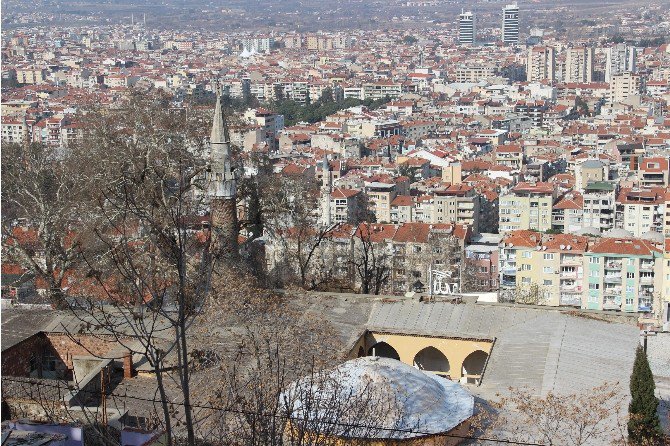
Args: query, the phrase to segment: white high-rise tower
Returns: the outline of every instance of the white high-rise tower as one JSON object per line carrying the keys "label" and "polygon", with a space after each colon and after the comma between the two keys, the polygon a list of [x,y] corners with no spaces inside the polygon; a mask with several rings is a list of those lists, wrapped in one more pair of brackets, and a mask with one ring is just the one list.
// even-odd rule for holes
{"label": "white high-rise tower", "polygon": [[507,45],[516,45],[519,41],[519,9],[517,4],[512,4],[504,6],[503,10],[502,25],[501,35],[503,43]]}
{"label": "white high-rise tower", "polygon": [[636,71],[636,48],[622,43],[606,49],[607,58],[605,70],[605,81],[609,83],[612,81],[612,77],[626,72],[635,73]]}
{"label": "white high-rise tower", "polygon": [[466,12],[462,10],[461,14],[459,16],[459,33],[458,37],[459,41],[459,44],[474,44],[476,35],[475,20],[475,16],[473,12],[469,11]]}

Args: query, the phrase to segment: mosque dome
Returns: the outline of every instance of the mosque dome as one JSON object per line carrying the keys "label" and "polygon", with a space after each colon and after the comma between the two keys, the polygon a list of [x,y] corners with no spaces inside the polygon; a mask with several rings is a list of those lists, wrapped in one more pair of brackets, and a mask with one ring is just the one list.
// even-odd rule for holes
{"label": "mosque dome", "polygon": [[641,235],[640,238],[641,239],[649,241],[653,243],[663,243],[664,241],[664,237],[662,233],[650,231]]}
{"label": "mosque dome", "polygon": [[614,228],[605,232],[604,235],[605,237],[618,238],[633,238],[634,234],[626,230],[619,228]]}
{"label": "mosque dome", "polygon": [[[350,360],[323,373],[315,379],[307,378],[295,382],[284,392],[283,400],[288,402],[291,415],[297,418],[344,425],[341,429],[335,428],[330,435],[352,439],[380,440],[391,439],[395,441],[411,440],[420,442],[421,437],[431,438],[457,431],[460,436],[467,434],[468,422],[474,411],[474,397],[457,383],[437,375],[422,371],[394,359],[368,356]],[[381,407],[383,413],[373,413],[376,429],[370,429],[371,420],[361,420],[361,413],[344,407],[333,410],[331,403],[341,398],[343,404],[350,404],[353,400],[366,401],[366,405]],[[383,403],[374,402],[377,395],[387,402],[392,402],[392,410]],[[350,427],[358,423],[368,426],[357,429]],[[322,405],[313,401],[325,401],[329,404]],[[337,419],[331,419],[333,413],[337,413]],[[306,404],[301,400],[310,400]]]}

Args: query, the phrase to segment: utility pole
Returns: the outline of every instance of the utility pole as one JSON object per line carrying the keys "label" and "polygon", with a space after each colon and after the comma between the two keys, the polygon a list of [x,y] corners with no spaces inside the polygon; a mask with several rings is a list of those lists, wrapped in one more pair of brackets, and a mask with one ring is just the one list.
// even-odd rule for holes
{"label": "utility pole", "polygon": [[643,349],[646,356],[647,350],[647,344],[648,346],[647,338],[650,336],[656,336],[656,331],[642,330],[640,334],[641,337],[643,337]]}
{"label": "utility pole", "polygon": [[102,417],[102,425],[106,427],[108,423],[107,413],[106,400],[105,376],[105,370],[107,369],[103,367],[100,374],[101,378],[101,395]]}

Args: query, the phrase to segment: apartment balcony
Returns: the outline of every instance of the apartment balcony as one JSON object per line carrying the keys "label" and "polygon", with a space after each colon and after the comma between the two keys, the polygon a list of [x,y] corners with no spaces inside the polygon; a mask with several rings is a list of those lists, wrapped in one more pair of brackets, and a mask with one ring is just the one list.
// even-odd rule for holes
{"label": "apartment balcony", "polygon": [[605,299],[603,302],[603,310],[621,310],[621,303],[616,301],[615,299]]}
{"label": "apartment balcony", "polygon": [[516,276],[517,268],[515,263],[505,263],[501,265],[501,270],[503,274]]}
{"label": "apartment balcony", "polygon": [[559,276],[561,281],[562,280],[573,279],[577,279],[578,275],[577,271],[561,271]]}
{"label": "apartment balcony", "polygon": [[640,267],[641,270],[653,270],[653,269],[655,265],[653,262],[641,262],[639,267]]}
{"label": "apartment balcony", "polygon": [[606,275],[604,278],[604,282],[607,283],[621,283],[622,277],[621,275]]}
{"label": "apartment balcony", "polygon": [[620,287],[608,287],[604,289],[603,294],[603,295],[608,296],[620,296],[622,292],[622,288]]}
{"label": "apartment balcony", "polygon": [[500,283],[501,286],[507,288],[512,288],[516,287],[516,282],[515,280],[503,279]]}
{"label": "apartment balcony", "polygon": [[578,266],[582,265],[582,261],[581,257],[577,256],[571,256],[563,255],[565,256],[561,256],[560,264],[562,265],[569,266],[571,265]]}
{"label": "apartment balcony", "polygon": [[559,296],[559,304],[562,306],[574,306],[581,307],[582,298],[581,294],[573,293],[575,294],[569,293],[564,293]]}
{"label": "apartment balcony", "polygon": [[582,291],[582,287],[581,284],[573,283],[571,284],[561,284],[561,291],[565,291],[569,292],[580,293],[580,295]]}
{"label": "apartment balcony", "polygon": [[605,269],[608,270],[619,270],[623,267],[623,262],[621,261],[609,261],[605,263]]}
{"label": "apartment balcony", "polygon": [[647,293],[643,293],[638,296],[638,311],[643,312],[652,312],[653,310],[653,296],[652,296]]}
{"label": "apartment balcony", "polygon": [[652,276],[641,276],[639,280],[641,285],[650,285],[654,283],[654,277]]}

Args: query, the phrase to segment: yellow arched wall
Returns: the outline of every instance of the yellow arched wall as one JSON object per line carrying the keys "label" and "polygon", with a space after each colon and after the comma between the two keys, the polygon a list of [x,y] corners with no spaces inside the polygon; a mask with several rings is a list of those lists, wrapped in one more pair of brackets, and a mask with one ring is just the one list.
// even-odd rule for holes
{"label": "yellow arched wall", "polygon": [[417,353],[427,347],[431,346],[437,349],[445,355],[449,362],[450,367],[449,374],[452,380],[459,380],[462,376],[462,365],[467,356],[476,351],[480,350],[490,355],[493,344],[493,340],[477,340],[422,336],[376,332],[369,332],[356,343],[355,349],[352,349],[353,357],[357,356],[358,346],[363,346],[366,353],[374,345],[379,342],[385,342],[394,348],[398,353],[402,362],[412,366]]}

